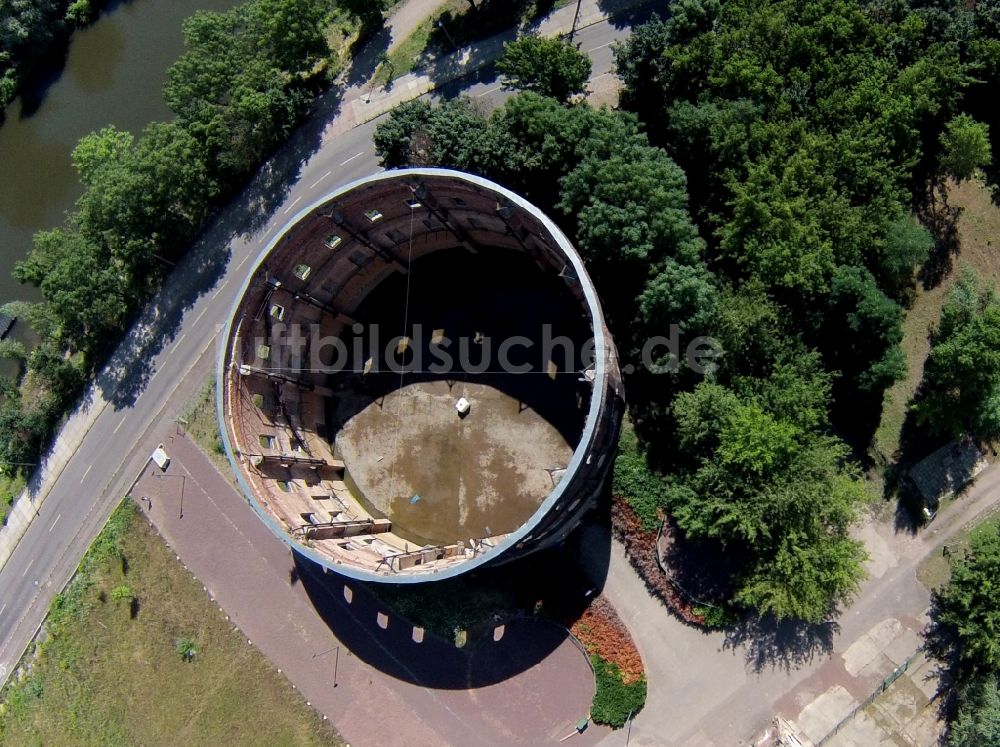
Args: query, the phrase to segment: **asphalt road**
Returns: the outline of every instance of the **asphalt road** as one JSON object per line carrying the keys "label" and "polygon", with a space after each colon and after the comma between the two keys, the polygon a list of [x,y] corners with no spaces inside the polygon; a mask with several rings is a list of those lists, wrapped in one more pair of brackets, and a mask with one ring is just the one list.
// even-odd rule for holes
{"label": "asphalt road", "polygon": [[[64,587],[87,549],[156,446],[155,432],[180,413],[213,371],[218,335],[250,262],[294,213],[341,185],[380,170],[370,140],[378,119],[322,142],[321,127],[330,119],[320,103],[314,116],[267,165],[243,194],[224,210],[170,278],[144,314],[143,321],[156,331],[147,339],[134,328],[125,350],[111,363],[114,370],[99,377],[108,402],[76,452],[69,459],[21,541],[0,572],[0,684],[6,679],[44,618],[54,595]],[[592,59],[595,78],[614,68],[610,44],[628,33],[605,22],[578,31],[576,39]],[[496,104],[507,96],[493,79],[462,86],[462,93]],[[460,86],[453,84],[446,89],[450,95]]]}

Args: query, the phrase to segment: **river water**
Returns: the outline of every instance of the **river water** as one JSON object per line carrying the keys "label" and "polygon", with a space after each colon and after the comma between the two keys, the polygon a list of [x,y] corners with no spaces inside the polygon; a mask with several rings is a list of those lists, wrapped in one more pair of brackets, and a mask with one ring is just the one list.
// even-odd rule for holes
{"label": "river water", "polygon": [[71,163],[70,153],[81,137],[110,123],[138,134],[148,122],[170,118],[160,92],[169,66],[183,52],[182,21],[199,9],[224,10],[238,4],[238,0],[136,0],[114,6],[92,26],[73,35],[63,69],[50,84],[28,94],[38,102],[27,106],[20,99],[9,105],[0,132],[0,303],[10,300],[36,300],[39,292],[33,287],[20,285],[11,278],[12,265],[28,253],[33,233],[60,224],[82,191]]}

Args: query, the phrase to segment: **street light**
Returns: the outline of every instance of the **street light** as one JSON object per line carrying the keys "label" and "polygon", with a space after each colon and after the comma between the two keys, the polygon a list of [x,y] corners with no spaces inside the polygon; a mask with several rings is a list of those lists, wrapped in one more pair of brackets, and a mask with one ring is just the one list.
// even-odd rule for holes
{"label": "street light", "polygon": [[183,504],[186,481],[186,475],[168,474],[161,474],[157,473],[152,476],[160,479],[169,477],[180,478],[182,481],[180,496],[180,505],[179,518],[183,520]]}

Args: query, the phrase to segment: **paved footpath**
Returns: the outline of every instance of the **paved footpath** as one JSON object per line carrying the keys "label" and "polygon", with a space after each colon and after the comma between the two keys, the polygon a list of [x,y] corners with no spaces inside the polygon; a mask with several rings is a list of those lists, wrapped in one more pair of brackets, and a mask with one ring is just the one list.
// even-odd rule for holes
{"label": "paved footpath", "polygon": [[[483,746],[557,744],[588,711],[594,690],[593,676],[583,652],[554,625],[527,620],[509,623],[498,642],[486,641],[465,652],[428,634],[415,643],[413,628],[397,617],[387,616],[381,628],[379,614],[387,611],[360,585],[296,565],[287,548],[264,526],[229,482],[194,444],[183,436],[163,434],[163,441],[172,458],[166,479],[150,464],[131,493],[184,564],[241,631],[299,689],[310,704],[333,722],[349,744],[383,747],[425,745]],[[594,725],[571,740],[573,745],[592,745],[612,732]]]}

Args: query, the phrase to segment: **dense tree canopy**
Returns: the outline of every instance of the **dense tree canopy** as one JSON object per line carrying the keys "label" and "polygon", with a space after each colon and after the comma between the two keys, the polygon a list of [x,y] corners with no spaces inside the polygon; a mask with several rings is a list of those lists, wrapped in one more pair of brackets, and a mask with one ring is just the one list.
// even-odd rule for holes
{"label": "dense tree canopy", "polygon": [[170,69],[164,93],[168,106],[177,114],[180,125],[204,147],[209,170],[227,183],[243,176],[288,133],[310,100],[307,91],[296,83],[312,69],[318,59],[328,51],[321,24],[327,10],[321,0],[253,0],[224,13],[198,12],[184,24],[186,52]]}
{"label": "dense tree canopy", "polygon": [[[186,52],[171,69],[164,94],[177,119],[149,125],[138,138],[111,126],[82,139],[72,156],[85,190],[65,227],[37,233],[31,254],[14,269],[16,279],[39,286],[43,302],[19,305],[15,315],[29,322],[42,340],[27,359],[21,385],[26,395],[8,381],[0,398],[0,464],[37,462],[38,449],[84,386],[85,374],[93,371],[121,337],[129,319],[159,285],[166,267],[186,250],[217,206],[229,197],[298,123],[312,94],[319,61],[329,53],[324,29],[331,4],[328,0],[252,0],[225,13],[198,13],[185,24]],[[19,0],[0,8],[0,39],[6,44],[11,34],[29,41],[39,33],[37,13],[85,13],[92,0],[78,0],[69,5],[48,0]],[[6,45],[0,53],[0,75],[10,61]]]}
{"label": "dense tree canopy", "polygon": [[563,101],[584,91],[591,72],[591,62],[588,56],[578,51],[570,42],[557,38],[547,38],[529,34],[506,44],[503,57],[497,64],[497,69],[502,77],[503,85],[510,89],[531,91]]}
{"label": "dense tree canopy", "polygon": [[937,596],[936,622],[954,631],[957,659],[970,667],[1000,671],[1000,637],[997,633],[1000,628],[1000,596],[997,586],[1000,581],[1000,531],[994,526],[973,535],[967,556],[954,561],[950,581]]}
{"label": "dense tree canopy", "polygon": [[959,694],[957,717],[949,724],[948,743],[949,747],[981,747],[985,745],[1000,744],[1000,676],[996,673],[986,673],[962,684]]}
{"label": "dense tree canopy", "polygon": [[689,537],[716,539],[725,550],[749,558],[743,576],[736,580],[734,601],[777,617],[819,621],[828,615],[833,604],[850,598],[861,577],[860,565],[866,556],[863,547],[847,533],[868,497],[856,471],[846,466],[848,451],[843,444],[816,429],[826,407],[825,394],[829,389],[814,357],[778,368],[770,379],[739,379],[732,388],[706,382],[677,397],[674,409],[677,420],[677,438],[689,467],[667,505],[673,518]]}
{"label": "dense tree canopy", "polygon": [[51,335],[70,349],[92,350],[120,329],[128,311],[128,291],[114,263],[109,262],[99,246],[74,229],[56,229],[36,235],[35,248],[26,260],[17,264],[14,275],[19,281],[34,283],[39,287],[52,312],[55,325]]}
{"label": "dense tree canopy", "polygon": [[976,274],[970,270],[964,273],[949,294],[924,372],[924,388],[915,406],[918,417],[933,430],[950,438],[969,432],[984,438],[1000,435],[1000,300],[992,289],[985,287]]}

